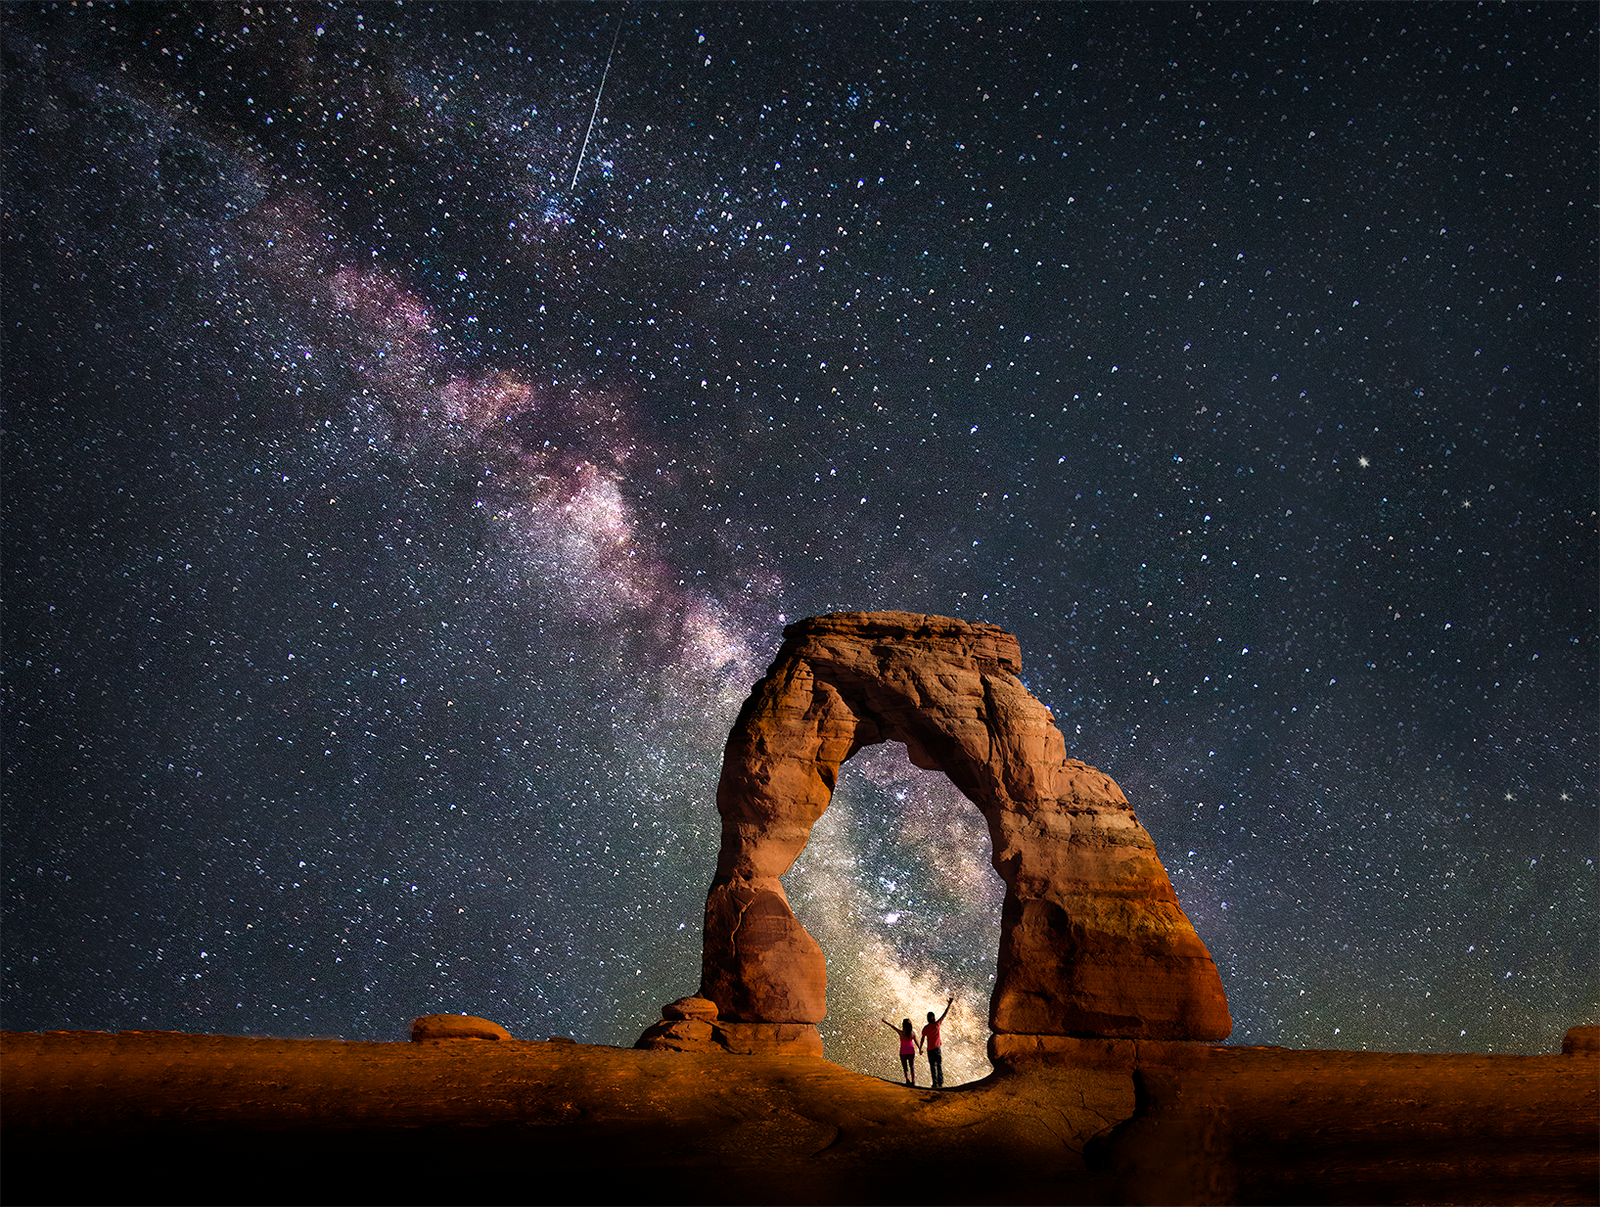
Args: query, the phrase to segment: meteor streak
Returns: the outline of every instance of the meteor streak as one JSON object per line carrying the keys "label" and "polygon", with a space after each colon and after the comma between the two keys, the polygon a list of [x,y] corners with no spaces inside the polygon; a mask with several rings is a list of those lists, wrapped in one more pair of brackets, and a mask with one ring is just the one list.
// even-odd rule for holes
{"label": "meteor streak", "polygon": [[622,19],[619,17],[619,23],[610,48],[591,113],[591,117],[569,186],[569,193],[574,188],[596,118],[606,80],[622,27]]}

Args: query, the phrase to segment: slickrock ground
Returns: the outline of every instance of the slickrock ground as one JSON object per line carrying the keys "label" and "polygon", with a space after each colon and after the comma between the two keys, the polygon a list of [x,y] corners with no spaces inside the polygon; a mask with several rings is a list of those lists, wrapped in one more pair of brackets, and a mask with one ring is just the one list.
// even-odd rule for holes
{"label": "slickrock ground", "polygon": [[1548,1204],[1593,1203],[1600,1199],[1600,1061],[1572,1057],[1400,1054],[1214,1046],[1192,1065],[1144,1066],[1134,1073],[1141,1108],[1136,1119],[1118,1132],[1104,1163],[1127,1203],[1223,1203]]}
{"label": "slickrock ground", "polygon": [[1131,1081],[1111,1073],[1058,1071],[1008,1085],[945,1093],[904,1088],[812,1057],[704,1055],[534,1042],[357,1043],[238,1039],[170,1033],[4,1035],[6,1202],[867,1202],[980,1200],[998,1191],[1004,1201],[1074,1201],[1086,1186],[1080,1152],[1090,1136],[1119,1122],[1133,1107]]}
{"label": "slickrock ground", "polygon": [[721,1202],[780,1203],[1596,1203],[1599,1062],[1593,1057],[1424,1056],[1150,1044],[1136,1067],[1070,1068],[1033,1064],[944,1092],[907,1088],[806,1056],[691,1054],[511,1040],[379,1044],[140,1033],[61,1033],[0,1035],[3,1062],[4,1196],[6,1203]]}

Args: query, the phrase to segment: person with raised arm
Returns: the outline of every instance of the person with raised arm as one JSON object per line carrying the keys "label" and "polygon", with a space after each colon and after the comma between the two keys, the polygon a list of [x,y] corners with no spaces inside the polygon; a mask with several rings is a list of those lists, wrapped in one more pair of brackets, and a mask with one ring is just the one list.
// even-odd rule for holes
{"label": "person with raised arm", "polygon": [[923,1027],[918,1047],[925,1046],[929,1062],[933,1088],[943,1088],[941,1025],[953,1003],[953,996],[947,1000],[946,1010],[936,1018],[932,1010],[927,1013],[927,1025]]}

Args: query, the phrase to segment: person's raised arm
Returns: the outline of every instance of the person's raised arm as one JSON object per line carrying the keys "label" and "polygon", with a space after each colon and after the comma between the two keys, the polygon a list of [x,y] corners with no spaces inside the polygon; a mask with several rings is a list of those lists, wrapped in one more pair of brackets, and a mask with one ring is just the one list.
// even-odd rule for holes
{"label": "person's raised arm", "polygon": [[944,1011],[938,1018],[937,1023],[942,1023],[945,1017],[953,1004],[953,996],[947,999],[947,1005]]}
{"label": "person's raised arm", "polygon": [[886,1019],[881,1019],[879,1020],[897,1034],[900,1034],[900,1028],[891,1023]]}

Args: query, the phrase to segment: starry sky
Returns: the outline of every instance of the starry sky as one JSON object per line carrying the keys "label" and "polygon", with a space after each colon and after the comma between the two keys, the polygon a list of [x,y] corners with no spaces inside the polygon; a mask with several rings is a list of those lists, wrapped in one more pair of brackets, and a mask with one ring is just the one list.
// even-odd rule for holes
{"label": "starry sky", "polygon": [[[1408,1051],[1555,1052],[1567,1026],[1596,1020],[1596,16],[1590,5],[7,5],[4,35],[4,1026],[396,1039],[424,1012],[482,1014],[521,1036],[625,1045],[698,980],[701,913],[719,833],[713,793],[728,725],[794,618],[891,607],[998,623],[1020,637],[1026,685],[1055,712],[1070,750],[1123,786],[1224,978],[1239,1043]],[[829,1055],[892,1078],[896,1047],[880,1024],[958,1000],[947,1025],[951,1082],[980,1075],[1001,891],[976,809],[890,744],[858,755],[786,886],[830,960]]]}

